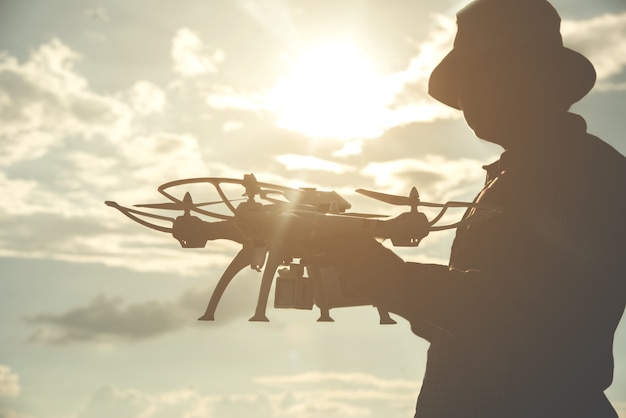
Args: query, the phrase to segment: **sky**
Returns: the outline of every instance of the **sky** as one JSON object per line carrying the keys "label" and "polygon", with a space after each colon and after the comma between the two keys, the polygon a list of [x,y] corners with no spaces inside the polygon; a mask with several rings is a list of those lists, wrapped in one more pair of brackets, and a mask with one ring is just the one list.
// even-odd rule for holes
{"label": "sky", "polygon": [[[376,311],[369,307],[332,310],[335,323],[316,323],[318,312],[268,309],[269,323],[247,322],[254,310],[261,275],[247,268],[233,280],[217,310],[215,322],[198,322],[214,286],[238,248],[229,241],[209,242],[205,249],[182,249],[172,237],[137,225],[102,203],[111,199],[125,205],[162,201],[156,188],[167,181],[195,177],[236,177],[253,172],[261,182],[338,191],[357,211],[396,214],[399,210],[357,195],[353,190],[362,188],[406,195],[414,185],[428,201],[471,200],[485,179],[481,166],[498,158],[500,148],[476,139],[457,112],[438,103],[425,94],[429,73],[451,46],[455,30],[455,12],[466,3],[449,0],[256,0],[168,1],[0,0],[0,215],[0,418],[186,417],[406,417],[411,416],[425,366],[427,343],[412,335],[406,322],[380,327]],[[589,57],[599,76],[593,91],[571,109],[587,118],[588,130],[626,154],[626,2],[622,0],[553,0],[560,14],[565,45]],[[607,393],[622,418],[626,418],[626,326],[622,322],[615,338],[615,381]],[[416,250],[398,252],[407,259],[446,264],[453,233],[440,232],[429,235]]]}

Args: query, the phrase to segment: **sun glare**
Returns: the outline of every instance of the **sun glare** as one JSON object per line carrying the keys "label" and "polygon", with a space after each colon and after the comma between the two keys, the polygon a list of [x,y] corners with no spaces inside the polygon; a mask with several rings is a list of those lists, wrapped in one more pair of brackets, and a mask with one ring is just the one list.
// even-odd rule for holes
{"label": "sun glare", "polygon": [[375,72],[373,66],[352,44],[344,41],[320,46],[310,51],[295,66],[291,75],[279,80],[268,96],[268,107],[278,115],[277,125],[281,128],[299,132],[313,138],[328,138],[348,140],[372,138],[381,135],[384,129],[384,121],[391,95],[384,87],[383,77]]}

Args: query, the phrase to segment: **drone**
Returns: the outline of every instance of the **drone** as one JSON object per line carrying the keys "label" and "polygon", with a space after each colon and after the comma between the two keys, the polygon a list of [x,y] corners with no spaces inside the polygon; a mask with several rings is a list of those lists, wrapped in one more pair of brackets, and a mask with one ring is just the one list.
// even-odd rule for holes
{"label": "drone", "polygon": [[[417,190],[414,186],[406,197],[361,189],[355,191],[360,194],[396,206],[408,206],[410,210],[395,217],[384,215],[350,212],[351,204],[334,191],[321,191],[314,188],[294,188],[258,181],[253,174],[245,174],[242,179],[215,177],[181,179],[165,183],[158,187],[158,192],[169,200],[163,203],[137,204],[132,208],[123,206],[111,200],[104,203],[118,210],[132,220],[148,228],[170,234],[185,248],[204,248],[208,241],[225,239],[236,242],[242,246],[217,282],[204,313],[198,320],[213,321],[220,299],[233,278],[246,267],[263,273],[255,311],[249,321],[268,322],[266,312],[269,295],[275,278],[274,308],[312,310],[316,305],[321,313],[317,322],[334,322],[329,311],[334,308],[373,305],[369,301],[351,291],[344,278],[333,267],[322,267],[309,261],[310,249],[307,245],[310,240],[347,234],[384,240],[389,239],[394,247],[415,247],[431,232],[467,226],[499,213],[498,209],[481,204],[451,201],[446,203],[433,203],[421,201]],[[201,183],[210,186],[219,194],[220,201],[195,203],[188,191],[180,199],[173,194],[172,189]],[[437,225],[449,208],[466,208],[466,214],[460,221],[443,225]],[[226,185],[240,187],[244,190],[240,198],[230,200],[224,189]],[[145,212],[149,209],[182,211],[182,215],[173,218],[156,213]],[[377,308],[381,324],[396,324],[387,311]],[[421,207],[439,208],[439,213],[430,219],[417,209]],[[223,212],[209,210],[205,207],[218,204],[226,205]]]}

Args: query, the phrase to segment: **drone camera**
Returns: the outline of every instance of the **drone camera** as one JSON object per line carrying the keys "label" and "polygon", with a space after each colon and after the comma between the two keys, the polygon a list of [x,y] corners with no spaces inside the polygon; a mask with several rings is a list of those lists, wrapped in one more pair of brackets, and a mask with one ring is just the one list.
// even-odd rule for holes
{"label": "drone camera", "polygon": [[300,264],[290,264],[288,268],[279,269],[276,281],[274,305],[275,308],[296,309],[301,309],[312,310],[314,303],[314,287],[313,280],[304,276],[304,266]]}

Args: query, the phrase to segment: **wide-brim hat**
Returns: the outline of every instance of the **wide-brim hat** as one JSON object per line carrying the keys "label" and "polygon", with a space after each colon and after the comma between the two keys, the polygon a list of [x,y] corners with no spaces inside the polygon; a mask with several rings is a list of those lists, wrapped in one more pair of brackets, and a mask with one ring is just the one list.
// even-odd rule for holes
{"label": "wide-brim hat", "polygon": [[432,72],[429,81],[429,94],[439,101],[454,108],[459,109],[458,97],[460,76],[465,66],[478,64],[487,57],[496,57],[506,61],[507,56],[523,54],[530,59],[534,59],[533,50],[544,60],[550,60],[549,65],[557,67],[558,83],[554,83],[555,89],[554,94],[561,94],[568,104],[573,104],[586,95],[595,84],[596,74],[593,66],[589,60],[579,53],[563,46],[560,30],[560,17],[552,5],[544,0],[475,0],[457,13],[457,31],[453,48]]}

